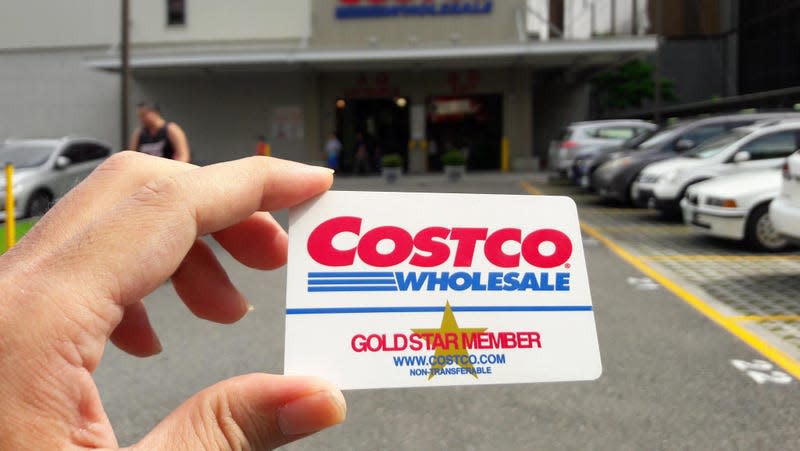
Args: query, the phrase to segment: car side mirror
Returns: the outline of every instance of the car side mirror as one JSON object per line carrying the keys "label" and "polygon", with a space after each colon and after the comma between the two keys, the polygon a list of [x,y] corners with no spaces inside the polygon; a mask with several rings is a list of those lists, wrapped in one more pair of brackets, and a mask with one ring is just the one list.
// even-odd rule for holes
{"label": "car side mirror", "polygon": [[688,150],[694,147],[695,146],[695,142],[693,140],[689,139],[681,139],[679,140],[678,140],[675,146],[676,151],[681,152]]}
{"label": "car side mirror", "polygon": [[69,166],[72,162],[69,157],[63,156],[58,156],[55,162],[55,168],[59,170],[63,169]]}
{"label": "car side mirror", "polygon": [[734,163],[744,162],[747,161],[751,160],[751,154],[747,151],[740,151],[735,154],[733,158]]}

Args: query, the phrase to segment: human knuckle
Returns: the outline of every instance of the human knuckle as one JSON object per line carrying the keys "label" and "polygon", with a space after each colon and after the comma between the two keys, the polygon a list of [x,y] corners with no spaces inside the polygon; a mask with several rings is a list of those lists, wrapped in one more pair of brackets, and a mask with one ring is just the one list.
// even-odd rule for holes
{"label": "human knuckle", "polygon": [[225,394],[217,394],[206,398],[201,401],[203,406],[200,410],[200,414],[195,419],[193,430],[199,442],[205,443],[207,448],[212,449],[239,450],[249,450],[253,449],[243,429],[237,421],[231,407],[231,402]]}
{"label": "human knuckle", "polygon": [[99,171],[119,172],[131,170],[132,167],[137,164],[141,156],[139,153],[131,151],[122,151],[113,154],[102,163],[98,168]]}
{"label": "human knuckle", "polygon": [[141,188],[136,191],[133,195],[134,200],[142,204],[149,206],[154,206],[171,207],[184,202],[184,196],[179,184],[173,177],[167,176],[146,182]]}

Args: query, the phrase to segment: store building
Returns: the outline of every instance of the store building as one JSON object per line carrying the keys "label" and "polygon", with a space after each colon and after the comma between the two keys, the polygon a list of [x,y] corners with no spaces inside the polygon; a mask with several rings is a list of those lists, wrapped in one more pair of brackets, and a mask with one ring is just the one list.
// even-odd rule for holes
{"label": "store building", "polygon": [[[646,1],[514,0],[291,0],[218,2],[210,0],[133,0],[131,15],[133,98],[159,101],[167,117],[180,123],[189,135],[195,161],[209,163],[253,154],[257,135],[265,133],[276,156],[304,161],[321,161],[323,142],[332,131],[344,142],[344,171],[350,168],[360,138],[376,161],[380,153],[401,152],[410,173],[436,170],[440,165],[438,156],[451,147],[464,151],[473,170],[501,168],[505,143],[511,169],[533,169],[551,130],[585,115],[588,99],[585,79],[598,70],[656,49],[656,38],[647,35]],[[69,53],[70,73],[84,71],[87,82],[59,80],[59,85],[94,86],[95,93],[84,93],[87,111],[76,119],[50,122],[47,135],[86,130],[97,137],[99,126],[79,127],[84,123],[103,122],[106,139],[114,141],[119,63],[117,37],[119,8],[98,0],[84,0],[72,9],[89,8],[82,15],[64,11],[67,29],[87,17],[103,16],[81,42],[51,38],[50,46],[0,49],[0,62],[26,55],[33,60],[50,58],[54,52]],[[0,135],[17,134],[12,130],[20,120],[15,118],[10,125],[0,124]],[[1,65],[0,72],[24,82],[25,76]],[[34,107],[23,96],[13,105],[23,110]],[[73,100],[70,93],[55,107],[69,109]],[[15,1],[15,7],[29,10],[31,2]],[[103,106],[92,119],[93,104]],[[0,112],[7,114],[8,105],[0,103]]]}

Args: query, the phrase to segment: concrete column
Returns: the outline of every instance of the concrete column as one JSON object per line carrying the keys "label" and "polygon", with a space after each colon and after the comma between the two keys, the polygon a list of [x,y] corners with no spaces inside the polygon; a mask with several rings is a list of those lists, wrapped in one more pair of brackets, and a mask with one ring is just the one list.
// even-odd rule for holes
{"label": "concrete column", "polygon": [[323,123],[324,99],[322,99],[320,85],[319,74],[311,72],[305,76],[306,80],[304,103],[304,142],[305,148],[301,155],[297,155],[299,160],[311,162],[317,164],[323,164],[322,151],[322,145],[327,134],[334,129],[329,125],[327,128]]}
{"label": "concrete column", "polygon": [[532,106],[532,85],[528,70],[524,68],[514,68],[507,71],[507,88],[504,93],[503,118],[503,134],[509,141],[511,169],[529,168],[532,164],[532,123],[533,119]]}

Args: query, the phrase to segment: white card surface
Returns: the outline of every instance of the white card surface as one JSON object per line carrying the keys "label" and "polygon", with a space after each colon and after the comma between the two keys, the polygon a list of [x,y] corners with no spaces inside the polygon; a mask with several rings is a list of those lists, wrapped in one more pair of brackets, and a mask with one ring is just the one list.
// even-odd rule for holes
{"label": "white card surface", "polygon": [[591,380],[600,377],[602,369],[576,205],[567,197],[539,196],[331,191],[290,210],[285,357],[285,374],[314,375],[328,379],[344,389],[495,384]]}

